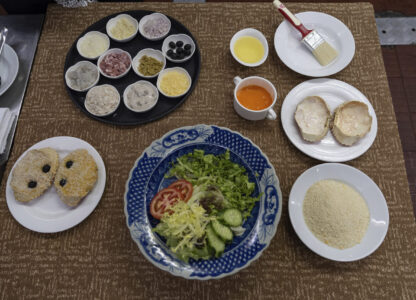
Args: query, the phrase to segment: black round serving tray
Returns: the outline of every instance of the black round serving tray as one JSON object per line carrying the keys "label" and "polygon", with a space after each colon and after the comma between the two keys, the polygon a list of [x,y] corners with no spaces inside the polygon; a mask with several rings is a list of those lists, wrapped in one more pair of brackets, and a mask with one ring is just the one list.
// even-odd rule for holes
{"label": "black round serving tray", "polygon": [[[105,117],[98,117],[91,114],[85,109],[84,105],[85,97],[87,92],[77,92],[72,90],[65,84],[68,93],[73,102],[86,114],[91,117],[102,122],[118,125],[137,125],[153,121],[163,117],[177,108],[189,97],[196,85],[199,75],[201,65],[199,48],[195,39],[186,27],[172,17],[167,16],[171,22],[171,29],[168,35],[182,33],[189,35],[193,40],[195,44],[195,51],[193,55],[188,61],[181,63],[173,63],[166,59],[166,68],[178,66],[187,70],[192,79],[192,83],[188,92],[183,96],[176,98],[168,98],[159,93],[159,98],[158,102],[154,108],[147,112],[141,113],[135,113],[126,108],[122,99],[125,88],[129,85],[140,80],[147,80],[156,86],[157,77],[149,79],[139,77],[132,69],[124,77],[117,79],[110,79],[101,75],[97,85],[108,84],[112,85],[119,91],[121,99],[120,105],[114,113]],[[80,56],[76,48],[77,40],[90,31],[99,31],[106,34],[106,25],[108,20],[120,14],[128,14],[140,21],[143,16],[153,13],[153,11],[139,10],[122,12],[108,16],[89,26],[75,41],[71,47],[67,55],[64,68],[64,83],[66,70],[79,61],[87,59]],[[110,48],[120,48],[130,53],[133,59],[139,51],[145,48],[151,48],[161,50],[164,39],[157,41],[150,41],[141,36],[140,31],[133,40],[125,43],[115,42],[110,37]],[[89,60],[95,64],[98,60]]]}

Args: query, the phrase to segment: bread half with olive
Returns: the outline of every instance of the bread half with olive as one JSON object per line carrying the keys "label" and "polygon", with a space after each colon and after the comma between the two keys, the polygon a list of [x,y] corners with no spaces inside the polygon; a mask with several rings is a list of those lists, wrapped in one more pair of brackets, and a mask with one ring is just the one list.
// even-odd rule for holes
{"label": "bread half with olive", "polygon": [[40,196],[52,185],[57,171],[59,160],[58,154],[53,148],[42,148],[28,151],[25,155],[16,165],[12,173],[11,186],[16,200],[22,202],[28,202]]}
{"label": "bread half with olive", "polygon": [[84,149],[78,149],[66,155],[60,163],[55,179],[54,185],[62,201],[66,204],[71,207],[77,206],[84,197],[93,189],[98,177],[98,169],[94,158]]}

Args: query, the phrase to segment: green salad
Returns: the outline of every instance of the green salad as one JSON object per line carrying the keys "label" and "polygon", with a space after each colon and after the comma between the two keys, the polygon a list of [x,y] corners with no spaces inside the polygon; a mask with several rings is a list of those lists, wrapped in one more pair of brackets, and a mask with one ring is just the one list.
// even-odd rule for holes
{"label": "green salad", "polygon": [[224,153],[219,155],[207,154],[202,150],[194,150],[194,152],[178,157],[165,177],[178,179],[168,187],[158,192],[152,200],[150,206],[150,212],[152,216],[160,221],[153,230],[165,238],[168,247],[181,260],[188,262],[189,258],[198,259],[207,259],[221,256],[227,243],[231,242],[235,236],[245,233],[241,225],[245,219],[249,217],[254,206],[261,196],[252,197],[256,183],[249,181],[246,169],[230,160],[230,154],[228,150]]}

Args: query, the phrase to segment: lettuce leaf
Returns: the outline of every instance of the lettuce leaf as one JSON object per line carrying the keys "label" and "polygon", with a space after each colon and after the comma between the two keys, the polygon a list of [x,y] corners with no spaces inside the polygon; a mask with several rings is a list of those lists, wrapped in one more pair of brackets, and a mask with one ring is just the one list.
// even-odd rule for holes
{"label": "lettuce leaf", "polygon": [[229,149],[224,153],[219,155],[207,154],[202,150],[197,149],[190,153],[179,157],[173,165],[166,177],[175,177],[189,181],[195,186],[205,187],[214,186],[220,190],[225,199],[224,204],[226,208],[235,208],[240,210],[245,219],[250,216],[252,209],[257,201],[259,200],[260,196],[256,197],[251,196],[255,189],[255,183],[249,181],[246,169],[238,164],[231,161]]}

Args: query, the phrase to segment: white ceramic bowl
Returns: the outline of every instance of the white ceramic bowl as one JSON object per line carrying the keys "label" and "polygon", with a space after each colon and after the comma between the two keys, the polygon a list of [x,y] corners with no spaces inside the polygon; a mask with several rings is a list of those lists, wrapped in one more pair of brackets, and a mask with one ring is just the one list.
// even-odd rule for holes
{"label": "white ceramic bowl", "polygon": [[[168,17],[160,13],[152,13],[141,18],[140,23],[139,21],[138,27],[140,34],[145,38],[151,41],[157,41],[162,39],[167,36],[170,31],[171,27],[171,22]],[[150,19],[158,16],[168,21],[169,25],[169,30],[164,34],[158,37],[153,37],[155,38],[149,37],[144,33],[144,32],[143,28],[145,23]]]}
{"label": "white ceramic bowl", "polygon": [[[87,105],[85,105],[85,104],[87,100],[88,92],[85,98],[84,105],[85,109],[90,113],[95,116],[99,117],[103,117],[108,116],[114,113],[118,108],[120,104],[120,95],[116,88],[113,86],[108,84],[104,84],[102,85],[94,87],[97,88],[104,86],[109,86],[117,92],[118,98],[118,103],[116,108],[110,112],[109,112],[106,114],[102,115],[98,115],[92,112],[88,109]],[[90,88],[90,90],[89,93],[91,90]]]}
{"label": "white ceramic bowl", "polygon": [[[134,72],[139,76],[145,78],[153,78],[159,75],[160,72],[165,68],[166,64],[166,59],[162,52],[159,50],[157,50],[150,48],[140,50],[137,55],[133,58],[132,67]],[[151,57],[152,57],[163,63],[162,70],[157,73],[151,76],[146,76],[140,73],[138,69],[140,62],[141,57],[145,56],[144,55]]]}
{"label": "white ceramic bowl", "polygon": [[[269,50],[267,41],[264,35],[259,31],[255,29],[251,28],[246,28],[235,33],[230,42],[230,50],[232,55],[236,61],[245,66],[251,67],[255,67],[260,65],[264,63],[268,56],[268,54]],[[257,62],[253,63],[246,63],[242,61],[235,55],[234,50],[234,46],[236,41],[243,36],[250,36],[256,38],[262,43],[264,50],[264,54],[262,59]]]}
{"label": "white ceramic bowl", "polygon": [[[290,219],[295,231],[304,244],[315,253],[330,260],[345,262],[353,261],[361,259],[373,253],[382,243],[386,235],[389,224],[389,215],[386,201],[380,189],[371,178],[359,170],[348,165],[336,163],[327,163],[314,166],[300,175],[293,185],[289,196],[288,207]],[[365,200],[369,210],[370,216],[369,224],[365,235],[360,243],[350,248],[341,250],[336,248],[331,247],[321,241],[311,232],[304,219],[303,212],[303,203],[306,193],[310,186],[319,181],[327,179],[330,179],[339,181],[349,185],[357,191]]]}
{"label": "white ceramic bowl", "polygon": [[[132,64],[132,60],[131,55],[127,52],[121,49],[117,48],[111,48],[102,54],[99,58],[97,62],[97,66],[101,74],[105,77],[112,79],[116,79],[120,78],[124,76],[130,71]],[[128,56],[130,61],[130,65],[126,70],[125,72],[117,76],[110,76],[104,73],[101,69],[100,64],[103,59],[106,55],[110,54],[113,53],[126,53]]]}
{"label": "white ceramic bowl", "polygon": [[[71,89],[78,92],[84,92],[95,86],[98,82],[100,78],[100,73],[97,66],[89,61],[81,61],[77,63],[69,68],[68,69],[65,74],[65,77],[66,85]],[[79,90],[74,88],[70,86],[68,76],[68,72],[83,64],[87,64],[91,65],[95,68],[96,68],[98,75],[96,80],[93,84],[86,88],[82,90]]]}
{"label": "white ceramic bowl", "polygon": [[[146,112],[150,110],[157,104],[159,97],[159,92],[157,88],[151,83],[149,81],[143,80],[141,80],[127,86],[123,93],[123,101],[126,107],[130,110],[134,112],[141,113]],[[144,110],[135,110],[130,107],[127,103],[127,94],[130,89],[135,83],[143,83],[149,86],[153,89],[154,89],[157,95],[156,101],[155,101],[154,105]]]}
{"label": "white ceramic bowl", "polygon": [[[109,49],[110,45],[110,41],[109,37],[105,34],[98,31],[91,31],[87,33],[79,39],[78,40],[76,46],[77,49],[79,54],[84,58],[91,60],[94,60],[99,58],[101,54],[102,54]],[[80,50],[80,45],[84,39],[85,40],[89,35],[98,35],[102,37],[106,40],[106,44],[107,44],[106,48],[103,52],[98,55],[94,57],[89,57],[84,55]]]}
{"label": "white ceramic bowl", "polygon": [[[176,35],[171,35],[166,38],[163,42],[162,49],[163,54],[169,61],[177,63],[181,63],[186,61],[190,59],[193,55],[196,47],[194,42],[192,38],[189,36],[185,34],[174,34]],[[169,57],[166,53],[170,49],[169,44],[172,40],[175,44],[178,41],[183,41],[184,45],[189,44],[191,45],[191,53],[189,56],[182,59],[173,59]]]}
{"label": "white ceramic bowl", "polygon": [[[114,41],[121,42],[127,42],[131,40],[137,35],[138,31],[139,25],[137,20],[131,16],[127,14],[120,14],[113,18],[112,18],[107,22],[106,27],[106,31],[109,37],[110,36]],[[113,36],[112,37],[111,30],[116,24],[118,20],[122,18],[123,17],[124,17],[130,21],[134,26],[135,27],[135,31],[134,34],[127,38],[123,39],[118,39]]]}
{"label": "white ceramic bowl", "polygon": [[[180,67],[172,67],[174,68],[169,68],[162,70],[159,74],[159,76],[157,82],[157,87],[160,93],[165,96],[169,98],[177,98],[182,96],[187,93],[192,85],[192,79],[188,72],[184,69]],[[173,96],[167,95],[161,90],[160,86],[160,82],[163,77],[163,75],[170,71],[176,71],[180,72],[184,74],[188,77],[189,81],[189,86],[187,90],[181,94],[179,95]]]}

